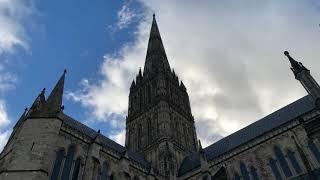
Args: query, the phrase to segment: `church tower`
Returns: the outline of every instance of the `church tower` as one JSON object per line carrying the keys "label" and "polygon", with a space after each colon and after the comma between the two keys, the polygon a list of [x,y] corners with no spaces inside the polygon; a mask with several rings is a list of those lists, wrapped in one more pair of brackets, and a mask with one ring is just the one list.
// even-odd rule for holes
{"label": "church tower", "polygon": [[143,153],[155,171],[167,179],[171,179],[176,176],[177,169],[185,156],[197,150],[197,140],[193,117],[191,111],[188,93],[182,81],[180,83],[176,74],[170,67],[161,38],[154,14],[150,34],[145,63],[143,71],[140,69],[136,78],[132,83],[130,89],[129,98],[128,115],[126,121],[126,137],[125,146],[131,150]]}
{"label": "church tower", "polygon": [[292,70],[294,74],[296,79],[301,83],[307,92],[309,94],[313,97],[316,103],[316,105],[320,107],[320,87],[310,73],[310,70],[305,67],[301,62],[298,62],[291,57],[288,51],[284,51],[285,56],[287,56],[290,62],[291,66],[291,70]]}
{"label": "church tower", "polygon": [[[320,87],[318,83],[315,80],[310,73],[310,70],[305,67],[301,62],[297,62],[296,60],[291,57],[288,51],[284,51],[285,56],[288,58],[291,65],[291,70],[293,71],[295,78],[296,79],[302,84],[304,88],[307,92],[313,99],[315,103],[316,104],[314,104],[317,109],[320,109]],[[312,119],[307,121],[303,120],[302,122],[308,137],[311,139],[316,139],[320,140],[320,131],[319,133],[320,127],[319,118],[314,118]]]}

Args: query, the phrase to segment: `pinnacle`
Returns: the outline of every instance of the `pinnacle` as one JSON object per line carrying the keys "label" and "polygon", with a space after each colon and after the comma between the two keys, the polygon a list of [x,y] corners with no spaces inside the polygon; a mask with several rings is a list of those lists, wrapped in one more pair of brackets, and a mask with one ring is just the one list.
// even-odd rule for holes
{"label": "pinnacle", "polygon": [[289,56],[289,52],[288,51],[284,51],[284,55],[288,57]]}
{"label": "pinnacle", "polygon": [[46,106],[47,106],[47,110],[54,113],[61,111],[62,104],[62,100],[64,87],[65,75],[67,71],[65,69],[62,75],[54,88],[48,98]]}
{"label": "pinnacle", "polygon": [[309,70],[306,67],[305,68],[301,62],[297,62],[296,60],[291,57],[288,51],[284,51],[284,55],[287,56],[288,59],[291,65],[291,68],[290,68],[293,72],[296,77],[297,75],[297,74],[304,70]]}
{"label": "pinnacle", "polygon": [[170,67],[163,44],[159,30],[155,16],[154,14],[151,27],[147,51],[145,64],[144,69],[144,73],[148,74],[161,71],[170,71]]}

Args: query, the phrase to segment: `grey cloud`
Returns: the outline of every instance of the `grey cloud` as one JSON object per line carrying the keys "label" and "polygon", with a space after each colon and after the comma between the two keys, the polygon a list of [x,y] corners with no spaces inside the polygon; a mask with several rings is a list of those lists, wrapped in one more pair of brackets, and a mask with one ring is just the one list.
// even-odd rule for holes
{"label": "grey cloud", "polygon": [[[84,105],[95,109],[95,114],[102,118],[108,118],[107,113],[126,113],[128,88],[139,66],[142,66],[146,51],[148,31],[151,23],[151,12],[155,12],[166,51],[171,65],[187,87],[191,101],[192,110],[196,120],[198,136],[208,144],[243,127],[301,97],[306,94],[304,90],[294,78],[289,69],[289,65],[282,52],[287,49],[298,59],[304,58],[303,63],[311,69],[316,79],[320,79],[319,75],[316,70],[320,68],[320,63],[317,59],[320,39],[317,22],[320,18],[320,12],[308,1],[278,1],[274,0],[266,1],[240,1],[236,0],[226,1],[205,1],[139,0],[145,7],[145,17],[141,20],[136,33],[137,38],[130,46],[126,46],[117,52],[122,56],[111,59],[114,63],[104,62],[101,70],[104,80],[93,86],[94,88],[86,94],[77,94],[85,97],[81,101]],[[98,100],[107,96],[123,103],[115,108],[110,107],[109,101],[103,102]]]}

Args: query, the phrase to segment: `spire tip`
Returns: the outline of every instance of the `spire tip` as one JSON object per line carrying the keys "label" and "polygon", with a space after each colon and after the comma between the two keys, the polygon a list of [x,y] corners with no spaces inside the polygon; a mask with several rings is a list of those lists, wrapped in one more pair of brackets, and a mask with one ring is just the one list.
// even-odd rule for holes
{"label": "spire tip", "polygon": [[284,51],[284,55],[287,56],[289,56],[289,52],[288,51]]}
{"label": "spire tip", "polygon": [[62,73],[66,74],[67,73],[67,69],[64,69],[64,72]]}
{"label": "spire tip", "polygon": [[46,89],[47,88],[43,88],[41,92],[41,94],[44,94]]}

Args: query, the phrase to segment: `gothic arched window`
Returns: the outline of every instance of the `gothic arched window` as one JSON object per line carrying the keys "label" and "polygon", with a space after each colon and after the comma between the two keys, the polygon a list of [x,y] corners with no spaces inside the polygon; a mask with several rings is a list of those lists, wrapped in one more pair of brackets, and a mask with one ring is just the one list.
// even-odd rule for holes
{"label": "gothic arched window", "polygon": [[101,166],[99,165],[98,167],[97,180],[101,180],[102,178]]}
{"label": "gothic arched window", "polygon": [[72,180],[77,180],[79,175],[80,167],[81,163],[81,159],[79,158],[77,158],[77,160],[75,162],[73,173]]}
{"label": "gothic arched window", "polygon": [[312,153],[319,163],[320,163],[320,153],[316,145],[317,144],[313,144],[315,143],[311,141],[308,143],[308,146]]}
{"label": "gothic arched window", "polygon": [[206,175],[202,177],[202,180],[209,180],[209,176],[207,175]]}
{"label": "gothic arched window", "polygon": [[183,128],[184,136],[185,146],[188,146],[188,138],[187,125],[185,124],[184,123]]}
{"label": "gothic arched window", "polygon": [[270,159],[269,162],[269,164],[272,170],[274,176],[276,180],[282,180],[282,178],[276,163],[276,160],[272,159]]}
{"label": "gothic arched window", "polygon": [[147,93],[148,103],[152,102],[151,101],[151,95],[152,97],[151,92],[151,87],[149,84],[147,87]]}
{"label": "gothic arched window", "polygon": [[179,128],[179,122],[177,117],[175,117],[174,120],[175,126],[174,124],[175,132],[174,130],[175,138],[176,139],[178,144],[181,145],[180,133]]}
{"label": "gothic arched window", "polygon": [[70,173],[73,161],[73,157],[75,152],[75,147],[76,146],[72,145],[68,148],[68,151],[64,165],[63,171],[62,173],[61,180],[69,180]]}
{"label": "gothic arched window", "polygon": [[101,180],[110,180],[109,171],[109,166],[107,162],[104,162],[103,165],[102,171],[102,175]]}
{"label": "gothic arched window", "polygon": [[244,180],[249,180],[250,179],[249,176],[247,169],[244,163],[242,162],[240,162],[240,171],[242,175],[243,179]]}
{"label": "gothic arched window", "polygon": [[59,150],[56,154],[56,158],[53,169],[51,176],[51,180],[58,180],[61,168],[62,163],[64,158],[65,151],[66,150],[63,149]]}
{"label": "gothic arched window", "polygon": [[124,173],[124,179],[126,180],[130,180],[131,178],[129,174],[125,172]]}
{"label": "gothic arched window", "polygon": [[253,180],[259,180],[258,174],[257,173],[257,169],[255,167],[251,166],[250,169],[250,173]]}
{"label": "gothic arched window", "polygon": [[286,160],[281,150],[278,146],[274,146],[274,152],[279,162],[280,166],[286,177],[291,177],[292,175],[292,173]]}
{"label": "gothic arched window", "polygon": [[150,145],[152,141],[152,131],[151,124],[151,120],[149,117],[147,121],[148,121],[147,124],[148,122],[147,126],[147,130],[148,144]]}
{"label": "gothic arched window", "polygon": [[236,173],[234,179],[236,180],[240,180],[240,176]]}
{"label": "gothic arched window", "polygon": [[92,178],[94,180],[100,180],[101,176],[101,168],[99,160],[95,158],[92,158],[93,163],[93,167]]}
{"label": "gothic arched window", "polygon": [[140,150],[142,146],[141,147],[141,143],[142,139],[141,141],[142,137],[142,125],[140,124],[138,124],[138,144],[137,142],[138,146],[138,150]]}
{"label": "gothic arched window", "polygon": [[303,171],[302,170],[295,156],[294,152],[293,152],[289,150],[287,151],[287,155],[296,173],[299,174]]}

